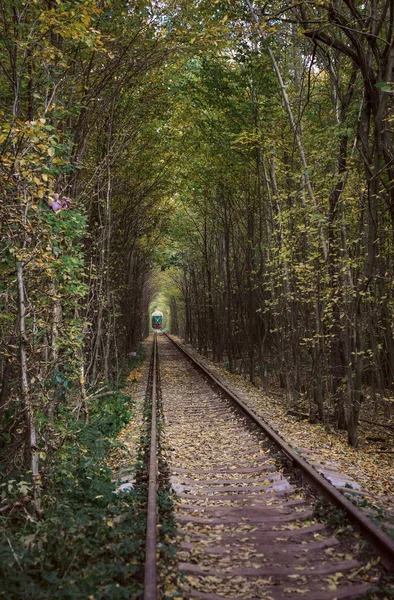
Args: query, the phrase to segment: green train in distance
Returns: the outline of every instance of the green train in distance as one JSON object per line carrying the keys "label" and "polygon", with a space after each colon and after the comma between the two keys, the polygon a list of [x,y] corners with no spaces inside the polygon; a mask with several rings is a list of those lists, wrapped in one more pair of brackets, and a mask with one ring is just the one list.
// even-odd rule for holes
{"label": "green train in distance", "polygon": [[152,313],[152,318],[151,322],[153,330],[154,329],[161,329],[163,325],[163,313],[157,310]]}

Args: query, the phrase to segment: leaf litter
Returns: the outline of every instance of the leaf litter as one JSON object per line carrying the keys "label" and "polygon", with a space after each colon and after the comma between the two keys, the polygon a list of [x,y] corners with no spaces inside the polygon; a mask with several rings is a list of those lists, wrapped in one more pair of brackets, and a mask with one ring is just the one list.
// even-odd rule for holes
{"label": "leaf litter", "polygon": [[200,355],[189,345],[185,345],[188,351],[238,394],[249,408],[253,410],[287,441],[292,447],[348,497],[352,500],[378,524],[383,523],[385,529],[394,531],[394,453],[379,452],[379,445],[370,440],[381,440],[382,430],[364,422],[360,428],[360,441],[358,450],[348,445],[346,432],[333,429],[328,430],[321,424],[313,424],[307,420],[300,420],[296,417],[288,414],[283,392],[275,386],[267,393],[253,385],[237,374],[232,374],[207,358]]}
{"label": "leaf litter", "polygon": [[[312,508],[307,501],[275,468],[275,462],[256,435],[245,427],[245,420],[209,387],[187,362],[180,358],[179,352],[164,337],[159,336],[159,348],[166,445],[172,484],[179,496],[176,506],[176,518],[178,522],[179,568],[183,574],[182,592],[184,598],[189,598],[192,591],[235,599],[273,598],[278,596],[313,598],[317,591],[326,591],[329,600],[333,585],[350,591],[353,585],[366,591],[370,574],[363,565],[352,558],[358,553],[358,541],[345,551],[339,542],[329,555],[325,551],[325,539],[329,543],[331,538],[324,526],[310,517],[305,520],[297,520],[301,507],[294,508],[293,504],[304,503],[303,510]],[[346,576],[338,584],[328,577],[342,571]],[[283,487],[277,491],[269,488],[276,478]],[[287,511],[291,522],[280,522]],[[256,473],[242,472],[251,467],[255,467]],[[260,472],[268,467],[269,473]],[[286,551],[289,543],[292,551]],[[321,580],[324,573],[327,581]]]}

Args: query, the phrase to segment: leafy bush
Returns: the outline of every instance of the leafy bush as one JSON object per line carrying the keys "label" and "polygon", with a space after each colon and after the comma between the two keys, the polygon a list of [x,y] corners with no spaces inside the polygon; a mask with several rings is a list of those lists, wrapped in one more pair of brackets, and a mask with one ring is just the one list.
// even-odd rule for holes
{"label": "leafy bush", "polygon": [[97,399],[91,409],[89,425],[85,425],[68,417],[67,427],[68,435],[43,479],[43,518],[39,520],[33,517],[29,500],[29,487],[17,473],[2,485],[3,506],[10,505],[9,509],[0,513],[1,524],[0,541],[0,598],[28,600],[70,599],[115,600],[136,597],[140,589],[140,567],[143,557],[145,523],[140,512],[142,501],[137,490],[115,494],[117,483],[112,481],[112,473],[106,462],[106,454],[113,444],[112,440],[130,418],[131,399],[117,391],[114,395]]}

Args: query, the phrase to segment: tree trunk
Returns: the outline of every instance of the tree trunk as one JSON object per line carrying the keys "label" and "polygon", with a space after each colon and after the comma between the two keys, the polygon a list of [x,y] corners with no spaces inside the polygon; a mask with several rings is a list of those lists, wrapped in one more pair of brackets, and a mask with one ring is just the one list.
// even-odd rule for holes
{"label": "tree trunk", "polygon": [[40,512],[41,496],[41,486],[39,468],[39,461],[37,441],[32,403],[29,387],[28,374],[27,348],[28,340],[26,332],[26,316],[23,262],[17,261],[16,266],[18,293],[19,338],[20,348],[20,362],[21,394],[25,420],[27,453],[29,459],[32,476],[32,483],[35,509]]}

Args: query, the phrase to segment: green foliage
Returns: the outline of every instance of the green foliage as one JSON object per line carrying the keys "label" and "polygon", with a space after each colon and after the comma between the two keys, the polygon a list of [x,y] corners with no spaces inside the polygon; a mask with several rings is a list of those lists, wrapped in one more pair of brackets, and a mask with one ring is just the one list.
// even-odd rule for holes
{"label": "green foliage", "polygon": [[[56,460],[57,432],[71,427],[63,418],[68,410],[80,411],[85,397],[89,398],[83,408],[87,416],[92,391],[103,381],[119,380],[129,354],[140,343],[142,315],[148,309],[142,298],[158,243],[158,230],[169,221],[161,175],[170,151],[159,130],[168,118],[170,104],[162,66],[165,55],[159,16],[163,8],[143,0],[125,3],[91,0],[23,3],[18,0],[6,0],[2,9],[0,63],[0,187],[4,192],[0,199],[0,338],[0,366],[1,380],[0,435],[10,448],[5,459],[7,470],[31,468],[33,453],[24,414],[31,413],[31,427],[40,454],[46,453],[45,461],[38,455],[45,473]],[[54,194],[71,201],[60,213],[52,210]],[[20,268],[25,302],[20,302],[15,272]],[[24,311],[24,332],[20,329]]]}
{"label": "green foliage", "polygon": [[[94,400],[94,392],[112,380],[120,381],[122,369],[140,341],[149,307],[163,300],[171,323],[191,341],[232,370],[244,370],[255,384],[263,369],[285,389],[288,404],[307,400],[320,419],[346,420],[353,445],[361,400],[373,401],[373,391],[393,389],[393,270],[392,134],[386,123],[393,121],[392,82],[380,80],[387,71],[385,39],[357,29],[367,13],[364,5],[349,7],[342,1],[330,7],[305,5],[319,50],[310,42],[298,4],[291,7],[293,24],[288,22],[286,2],[269,4],[255,19],[246,5],[225,0],[186,2],[59,0],[55,2],[4,0],[2,7],[0,68],[0,306],[1,440],[8,449],[1,456],[8,481],[2,490],[11,510],[0,513],[8,536],[1,545],[4,571],[11,586],[8,597],[89,597],[103,573],[112,568],[121,588],[98,592],[114,598],[133,577],[131,562],[106,561],[103,548],[115,557],[111,544],[123,543],[120,530],[108,525],[127,502],[133,516],[140,500],[135,493],[124,499],[115,497],[104,457],[110,439],[128,418],[121,397]],[[39,450],[43,517],[37,523],[29,499],[34,493],[30,470],[36,442]],[[71,195],[71,208],[55,214],[49,206],[54,193]],[[350,38],[336,25],[350,20],[356,26]],[[72,417],[85,411],[91,422],[86,426]],[[386,14],[370,22],[381,24],[383,37]],[[18,291],[16,272],[19,267],[23,280]],[[152,277],[152,267],[163,269],[159,277]],[[76,557],[66,551],[75,546]]]}
{"label": "green foliage", "polygon": [[[176,217],[169,228],[170,252],[163,253],[162,267],[174,264],[173,285],[179,292],[173,295],[185,337],[202,351],[227,364],[230,370],[247,372],[252,382],[267,386],[268,379],[285,390],[287,404],[303,402],[306,409],[323,421],[336,421],[341,428],[347,428],[351,445],[358,446],[357,426],[362,398],[371,403],[378,389],[389,401],[393,387],[393,228],[391,192],[394,174],[388,151],[375,142],[385,136],[388,149],[394,144],[384,124],[393,120],[392,83],[379,80],[385,71],[384,37],[391,34],[382,31],[382,47],[369,65],[370,73],[362,72],[362,58],[357,64],[331,18],[349,18],[347,3],[340,2],[326,16],[330,24],[319,54],[310,42],[301,11],[295,10],[295,23],[277,19],[277,9],[283,15],[291,8],[285,3],[270,5],[252,15],[247,6],[201,3],[197,9],[200,26],[189,16],[196,51],[185,59],[182,72],[171,80],[177,101],[170,121],[174,147],[181,140],[174,172]],[[217,51],[201,52],[201,27],[217,34],[219,22],[221,27]],[[354,52],[371,52],[369,36],[357,31]],[[324,10],[310,7],[311,23],[318,23]],[[261,365],[274,365],[263,378]]]}
{"label": "green foliage", "polygon": [[[105,461],[112,444],[111,440],[130,419],[131,400],[118,391],[114,396],[98,399],[92,407],[90,425],[85,425],[69,416],[66,424],[69,432],[48,474],[44,474],[43,518],[36,521],[29,514],[31,507],[27,502],[24,513],[15,508],[2,513],[2,529],[0,547],[0,597],[6,599],[85,599],[91,596],[97,599],[125,599],[139,590],[139,571],[143,548],[144,522],[139,513],[140,492],[133,490],[115,495],[116,483],[111,478],[111,471]],[[2,487],[3,504],[25,502],[28,489],[26,482],[9,480]]]}

